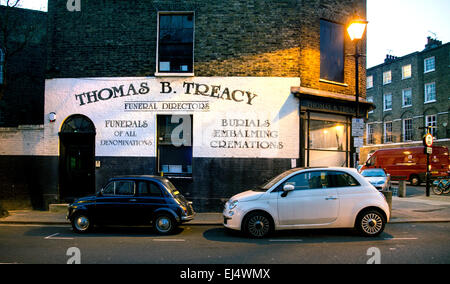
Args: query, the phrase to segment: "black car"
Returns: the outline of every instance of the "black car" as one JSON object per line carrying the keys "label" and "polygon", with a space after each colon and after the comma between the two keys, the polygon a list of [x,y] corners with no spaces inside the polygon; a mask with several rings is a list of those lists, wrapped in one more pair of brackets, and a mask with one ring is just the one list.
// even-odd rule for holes
{"label": "black car", "polygon": [[91,230],[93,226],[97,224],[108,225],[148,225],[153,224],[154,229],[161,234],[171,234],[179,224],[192,220],[195,214],[192,206],[192,202],[188,202],[169,180],[163,177],[153,176],[123,176],[111,178],[104,188],[95,195],[78,199],[73,203],[69,205],[67,219],[71,221],[74,231],[80,233],[85,233]]}

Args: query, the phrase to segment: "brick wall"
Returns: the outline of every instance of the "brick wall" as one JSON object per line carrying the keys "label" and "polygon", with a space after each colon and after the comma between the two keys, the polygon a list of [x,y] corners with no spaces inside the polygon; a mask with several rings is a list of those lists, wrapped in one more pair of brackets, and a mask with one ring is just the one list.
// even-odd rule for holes
{"label": "brick wall", "polygon": [[[284,0],[274,1],[217,1],[213,0],[195,1],[159,1],[155,0],[111,1],[82,1],[81,12],[67,12],[65,0],[49,0],[50,28],[50,41],[48,78],[143,76],[153,76],[156,70],[157,11],[193,11],[195,15],[195,33],[194,64],[195,76],[250,76],[301,77],[303,86],[328,91],[354,95],[354,65],[352,57],[345,56],[345,82],[348,86],[319,83],[320,71],[320,18],[330,20],[346,25],[357,8],[361,16],[365,17],[365,0],[328,1]],[[361,60],[360,70],[362,95],[365,84],[365,60]],[[354,53],[354,45],[346,34],[345,53]],[[365,40],[361,44],[362,52],[365,52]]]}

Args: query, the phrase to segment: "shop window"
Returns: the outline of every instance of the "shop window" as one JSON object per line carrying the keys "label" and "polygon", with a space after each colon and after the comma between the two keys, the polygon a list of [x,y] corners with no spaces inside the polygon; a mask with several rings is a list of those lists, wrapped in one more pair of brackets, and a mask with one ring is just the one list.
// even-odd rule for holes
{"label": "shop window", "polygon": [[159,172],[162,173],[172,175],[192,175],[192,125],[193,119],[192,115],[157,115],[158,154],[158,162]]}
{"label": "shop window", "polygon": [[158,73],[193,73],[193,59],[194,25],[194,17],[193,13],[159,13],[159,20],[158,51],[157,67]]}
{"label": "shop window", "polygon": [[347,166],[349,159],[349,121],[347,117],[343,116],[318,113],[310,113],[307,122],[307,135],[305,135],[306,165],[311,167],[316,166]]}
{"label": "shop window", "polygon": [[344,34],[345,36],[344,26],[339,24],[333,23],[322,19],[320,22],[320,79],[322,79],[335,82],[344,83]]}

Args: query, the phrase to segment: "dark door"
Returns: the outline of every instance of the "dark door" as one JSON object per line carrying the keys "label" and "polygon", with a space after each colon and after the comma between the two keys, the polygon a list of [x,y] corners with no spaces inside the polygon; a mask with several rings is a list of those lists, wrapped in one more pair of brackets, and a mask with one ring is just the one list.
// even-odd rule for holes
{"label": "dark door", "polygon": [[60,138],[60,199],[68,201],[75,198],[95,193],[95,128],[93,124],[87,117],[79,115],[75,115],[66,119],[59,134]]}

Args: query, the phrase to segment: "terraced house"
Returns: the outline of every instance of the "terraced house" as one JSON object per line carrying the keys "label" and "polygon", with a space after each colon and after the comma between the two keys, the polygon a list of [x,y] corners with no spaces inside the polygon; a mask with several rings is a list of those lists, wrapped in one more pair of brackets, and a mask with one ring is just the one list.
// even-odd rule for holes
{"label": "terraced house", "polygon": [[434,145],[450,147],[449,111],[450,107],[450,43],[443,44],[438,40],[428,37],[426,46],[424,50],[399,57],[388,55],[383,63],[367,70],[367,99],[375,104],[377,108],[369,113],[366,128],[365,146],[361,150],[362,161],[369,154],[380,148],[387,148],[417,146],[422,146],[422,138],[426,131],[424,127],[432,127],[431,132],[434,138]]}
{"label": "terraced house", "polygon": [[[365,98],[365,62],[360,57],[358,78],[355,73],[355,58],[347,55],[354,53],[355,47],[346,30],[347,25],[356,17],[364,19],[366,14],[366,0],[279,0],[275,1],[145,0],[118,1],[114,0],[84,1],[48,0],[48,40],[44,119],[42,127],[25,137],[19,130],[3,141],[0,148],[1,159],[7,164],[31,160],[45,176],[45,181],[28,181],[23,190],[38,192],[44,207],[51,202],[62,202],[96,191],[113,175],[136,174],[164,175],[174,182],[193,203],[197,211],[221,210],[222,202],[237,192],[257,186],[266,179],[292,167],[321,165],[348,166],[352,164],[351,122],[357,108],[355,95],[356,77],[360,86],[358,110],[362,116],[373,107]],[[34,136],[23,149],[14,148],[14,143]],[[365,38],[358,42],[360,52],[365,53]],[[14,183],[26,183],[16,178]]]}

